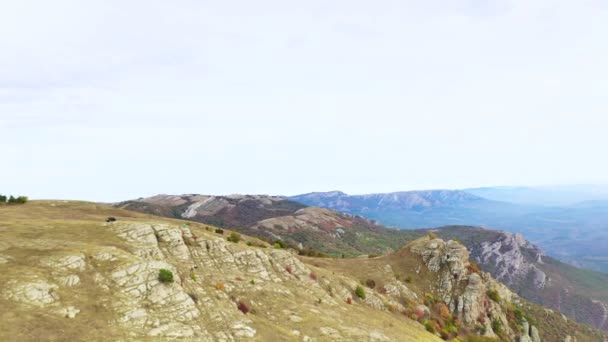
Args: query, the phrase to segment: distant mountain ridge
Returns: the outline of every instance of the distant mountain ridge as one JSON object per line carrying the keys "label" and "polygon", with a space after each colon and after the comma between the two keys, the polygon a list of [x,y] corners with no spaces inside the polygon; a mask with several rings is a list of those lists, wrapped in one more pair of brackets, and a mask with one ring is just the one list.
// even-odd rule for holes
{"label": "distant mountain ridge", "polygon": [[309,205],[325,207],[343,212],[384,210],[417,209],[421,209],[440,206],[445,206],[456,205],[478,201],[484,201],[483,198],[473,195],[463,191],[453,190],[429,190],[425,191],[408,191],[379,194],[349,195],[343,192],[338,191],[326,192],[316,192],[300,195],[288,197],[291,200]]}
{"label": "distant mountain ridge", "polygon": [[[608,273],[608,200],[592,200],[565,207],[534,205],[491,200],[477,195],[485,192],[471,194],[467,191],[457,190],[429,190],[367,195],[348,195],[342,192],[334,191],[327,193],[319,192],[287,197],[286,198],[308,205],[312,205],[363,216],[387,226],[405,229],[415,229],[454,225],[481,226],[504,230],[525,235],[527,239],[542,247],[548,254],[574,265]],[[503,188],[501,198],[508,198],[509,189],[520,192],[520,188]],[[527,192],[536,190],[525,189]]]}

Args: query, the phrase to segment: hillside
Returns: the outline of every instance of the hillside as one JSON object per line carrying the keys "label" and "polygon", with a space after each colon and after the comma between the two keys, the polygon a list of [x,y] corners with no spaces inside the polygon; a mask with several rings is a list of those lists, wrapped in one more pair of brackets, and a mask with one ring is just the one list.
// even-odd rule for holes
{"label": "hillside", "polygon": [[370,253],[378,254],[399,249],[407,242],[412,240],[420,234],[389,229],[361,217],[316,207],[310,207],[278,197],[255,195],[214,196],[192,195],[173,196],[167,195],[159,195],[154,197],[118,203],[117,207],[139,212],[184,219],[224,227],[231,227],[249,235],[260,237],[269,241],[282,240],[291,245],[314,249],[330,255],[342,255],[351,256]]}
{"label": "hillside", "polygon": [[[546,199],[552,192],[546,189],[494,188],[485,188],[466,191],[444,190],[415,191],[381,194],[359,195],[348,195],[341,192],[313,193],[289,197],[289,199],[301,203],[340,211],[369,218],[388,226],[406,229],[426,228],[453,225],[483,226],[523,234],[528,239],[541,247],[550,255],[573,265],[608,273],[608,227],[608,202],[599,200],[558,207],[538,205],[536,200],[529,202],[512,203],[493,199],[516,200],[529,194],[531,198]],[[595,198],[604,192],[600,186],[595,194],[587,192],[573,194],[564,191],[563,197],[581,199],[586,193],[589,198]],[[489,195],[491,199],[482,198],[476,195]]]}
{"label": "hillside", "polygon": [[[223,236],[207,230],[207,226],[150,216],[90,203],[62,202],[34,202],[18,207],[0,207],[0,303],[0,340],[36,341],[165,340],[181,339],[203,341],[283,341],[292,340],[313,341],[336,340],[383,341],[439,341],[418,323],[356,299],[347,305],[345,298],[352,295],[356,282],[350,278],[304,263],[287,251],[268,248],[263,243],[247,237],[243,239],[261,247],[248,246],[244,241],[237,243],[227,242]],[[169,269],[174,276],[174,283],[159,282],[159,269]],[[104,222],[109,215],[118,220],[111,223]]]}
{"label": "hillside", "polygon": [[[299,257],[287,250],[271,248],[261,241],[245,236],[238,242],[229,242],[208,225],[146,215],[98,204],[80,202],[47,201],[0,208],[0,282],[0,340],[38,341],[45,340],[170,340],[177,339],[211,341],[270,340],[335,341],[440,341],[439,336],[464,340],[473,335],[499,336],[508,341],[566,341],[602,341],[600,334],[522,300],[486,273],[476,271],[469,263],[467,250],[457,242],[424,237],[395,252],[379,258],[345,259]],[[171,272],[174,282],[161,282],[163,272]],[[114,217],[116,221],[106,222],[107,217]]]}

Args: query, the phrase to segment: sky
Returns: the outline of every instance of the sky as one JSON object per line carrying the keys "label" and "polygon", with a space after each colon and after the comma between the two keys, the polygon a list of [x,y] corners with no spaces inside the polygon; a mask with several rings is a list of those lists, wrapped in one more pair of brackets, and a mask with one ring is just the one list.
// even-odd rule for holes
{"label": "sky", "polygon": [[352,194],[424,189],[512,185],[608,183],[608,43],[608,3],[602,0],[510,0],[290,1],[206,1],[22,0],[0,2],[0,192],[42,198],[117,201],[163,193],[195,193],[216,194],[249,193],[290,195],[313,191],[341,190]]}

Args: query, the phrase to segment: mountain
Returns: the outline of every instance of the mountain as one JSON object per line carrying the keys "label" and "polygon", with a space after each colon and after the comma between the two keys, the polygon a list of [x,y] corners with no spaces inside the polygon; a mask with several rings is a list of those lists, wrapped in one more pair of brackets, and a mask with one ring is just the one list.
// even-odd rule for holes
{"label": "mountain", "polygon": [[[288,197],[288,199],[305,204],[328,208],[366,217],[388,226],[410,229],[455,225],[483,226],[522,234],[545,250],[548,254],[574,265],[608,273],[608,201],[589,201],[575,204],[568,207],[560,207],[519,204],[486,199],[464,191],[452,190],[428,190],[381,194],[359,195],[347,195],[340,192],[314,193]],[[476,192],[481,195],[486,192]]]}
{"label": "mountain", "polygon": [[[364,218],[320,208],[298,206],[283,198],[264,196],[234,196],[228,209],[210,210],[211,203],[227,203],[230,199],[214,196],[186,195],[179,196],[162,195],[140,200],[123,202],[115,205],[122,208],[148,213],[160,212],[169,213],[169,217],[179,217],[204,223],[225,222],[225,217],[241,217],[229,213],[245,211],[238,206],[245,206],[252,217],[267,217],[273,214],[277,216],[252,223],[250,219],[231,221],[240,232],[270,241],[283,240],[296,249],[306,250],[311,249],[335,256],[348,256],[386,254],[397,251],[404,245],[426,235],[431,231],[446,239],[458,239],[470,250],[473,260],[499,280],[507,284],[522,297],[563,313],[569,317],[597,328],[608,328],[603,320],[605,312],[604,308],[608,302],[608,290],[604,285],[608,277],[600,273],[576,269],[547,256],[539,247],[527,241],[520,235],[468,226],[454,226],[430,230],[399,230],[387,228]],[[447,194],[443,197],[458,201],[468,198],[478,202],[474,197]],[[335,192],[332,197],[336,198],[345,195]],[[250,211],[260,210],[264,215]],[[156,206],[147,205],[153,202]]]}
{"label": "mountain", "polygon": [[410,229],[441,226],[453,224],[474,225],[489,225],[506,217],[523,215],[533,211],[530,207],[522,206],[509,203],[489,200],[458,190],[428,190],[426,191],[412,191],[381,194],[349,195],[340,192],[314,193],[288,197],[287,199],[308,205],[312,205],[362,216],[379,221],[383,224],[389,226]]}
{"label": "mountain", "polygon": [[518,187],[489,187],[465,189],[462,191],[481,197],[492,200],[528,205],[553,206],[567,207],[585,201],[595,201],[608,200],[608,185],[558,185],[554,186]]}
{"label": "mountain", "polygon": [[116,207],[145,213],[190,220],[222,227],[230,227],[246,234],[259,237],[269,241],[281,240],[294,246],[304,246],[327,254],[352,256],[371,253],[378,254],[396,250],[418,234],[389,229],[359,216],[344,214],[323,208],[311,207],[279,197],[260,195],[209,196],[203,195],[159,195],[154,197],[118,203]]}
{"label": "mountain", "polygon": [[600,273],[573,267],[548,256],[537,246],[525,240],[523,235],[474,227],[452,226],[431,230],[441,237],[447,239],[456,239],[464,244],[470,250],[471,258],[500,281],[524,298],[552,309],[578,321],[600,329],[608,330],[608,274]]}
{"label": "mountain", "polygon": [[36,341],[45,340],[89,341],[94,340],[128,340],[267,341],[292,340],[315,341],[439,341],[443,339],[479,340],[479,335],[509,341],[603,341],[602,334],[521,299],[487,273],[475,269],[464,246],[453,240],[446,241],[429,234],[385,256],[373,258],[318,258],[298,256],[289,250],[275,248],[253,237],[243,236],[236,240],[226,232],[206,224],[147,215],[95,203],[59,201],[33,201],[22,206],[0,206],[0,306],[0,340]]}

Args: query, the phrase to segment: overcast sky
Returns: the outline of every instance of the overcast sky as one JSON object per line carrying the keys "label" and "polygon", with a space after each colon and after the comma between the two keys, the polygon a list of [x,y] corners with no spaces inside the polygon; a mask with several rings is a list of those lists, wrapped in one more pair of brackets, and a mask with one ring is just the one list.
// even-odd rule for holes
{"label": "overcast sky", "polygon": [[24,194],[36,198],[55,198],[115,201],[160,193],[248,193],[291,194],[339,189],[352,194],[415,189],[574,183],[608,183],[608,8],[606,0],[488,0],[367,1],[357,0],[259,1],[135,1],[19,0],[0,3],[0,193]]}

